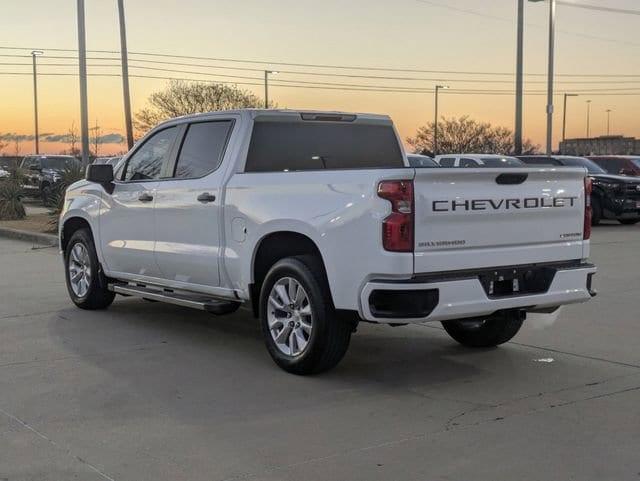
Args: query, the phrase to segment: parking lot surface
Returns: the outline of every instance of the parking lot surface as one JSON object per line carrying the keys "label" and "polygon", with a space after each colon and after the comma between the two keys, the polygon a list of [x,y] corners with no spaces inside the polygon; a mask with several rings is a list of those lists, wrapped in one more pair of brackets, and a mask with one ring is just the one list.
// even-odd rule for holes
{"label": "parking lot surface", "polygon": [[592,258],[599,268],[594,284],[600,295],[588,304],[565,307],[557,320],[531,319],[514,341],[496,349],[474,351],[458,346],[437,325],[394,328],[361,324],[344,361],[333,371],[317,377],[298,377],[284,373],[273,364],[261,340],[258,325],[246,311],[223,317],[163,304],[120,298],[107,311],[89,312],[76,309],[67,298],[61,261],[55,248],[33,249],[29,243],[0,239],[0,480],[299,480],[488,480],[640,480],[640,228],[610,224],[593,229]]}

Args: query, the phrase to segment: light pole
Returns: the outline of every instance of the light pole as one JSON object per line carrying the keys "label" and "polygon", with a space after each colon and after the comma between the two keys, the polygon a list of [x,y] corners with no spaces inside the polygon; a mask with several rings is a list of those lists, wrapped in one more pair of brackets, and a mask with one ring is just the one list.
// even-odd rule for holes
{"label": "light pole", "polygon": [[[548,82],[547,105],[546,111],[547,113],[547,134],[546,147],[547,155],[552,155],[553,114],[554,110],[553,99],[554,74],[555,34],[556,0],[549,0],[549,43],[548,66]],[[539,2],[545,0],[528,0],[531,2]]]}
{"label": "light pole", "polygon": [[590,139],[590,118],[591,104],[592,100],[588,100],[586,101],[587,107],[586,128],[586,137]]}
{"label": "light pole", "polygon": [[449,86],[443,85],[435,85],[435,101],[434,132],[434,136],[433,147],[434,153],[433,151],[434,158],[438,153],[438,124],[439,90],[442,89],[449,89]]}
{"label": "light pole", "polygon": [[515,116],[514,141],[514,149],[515,155],[522,155],[522,142],[523,136],[522,132],[523,122],[523,60],[524,38],[524,0],[518,0],[517,15],[517,44],[516,75],[516,97]]}
{"label": "light pole", "polygon": [[611,135],[610,134],[610,115],[612,111],[611,109],[607,109],[606,111],[607,115],[607,136]]}
{"label": "light pole", "polygon": [[120,32],[121,54],[123,91],[127,144],[129,150],[133,147],[133,133],[129,82],[128,59],[125,18],[124,9],[124,0],[118,0],[119,22]]}
{"label": "light pole", "polygon": [[566,120],[567,102],[567,98],[570,97],[576,97],[579,95],[577,94],[564,93],[563,114],[563,123],[562,136],[562,140],[565,141],[566,139]]}
{"label": "light pole", "polygon": [[81,118],[81,132],[82,154],[82,160],[83,166],[87,166],[89,162],[90,151],[89,146],[88,107],[87,102],[87,76],[86,53],[85,15],[84,4],[84,0],[77,0],[78,47],[79,69],[80,96]]}
{"label": "light pole", "polygon": [[273,74],[274,75],[278,74],[278,71],[274,71],[266,70],[264,72],[264,82],[265,96],[264,94],[265,99],[264,108],[267,109],[269,108],[268,87],[268,80],[269,74]]}
{"label": "light pole", "polygon": [[34,101],[34,108],[35,130],[35,134],[34,138],[35,142],[35,153],[39,155],[39,134],[38,111],[38,106],[37,83],[37,65],[36,58],[44,54],[44,52],[40,50],[33,50],[31,53],[32,57],[33,69],[33,79]]}

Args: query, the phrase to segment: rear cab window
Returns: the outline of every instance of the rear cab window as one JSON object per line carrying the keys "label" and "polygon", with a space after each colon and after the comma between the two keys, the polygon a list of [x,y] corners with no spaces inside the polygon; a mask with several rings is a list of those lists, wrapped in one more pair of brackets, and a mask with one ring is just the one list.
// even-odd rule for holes
{"label": "rear cab window", "polygon": [[391,122],[369,122],[353,118],[349,120],[305,120],[303,114],[299,117],[273,118],[255,119],[245,168],[245,172],[271,172],[351,169],[405,168],[404,161],[397,136]]}

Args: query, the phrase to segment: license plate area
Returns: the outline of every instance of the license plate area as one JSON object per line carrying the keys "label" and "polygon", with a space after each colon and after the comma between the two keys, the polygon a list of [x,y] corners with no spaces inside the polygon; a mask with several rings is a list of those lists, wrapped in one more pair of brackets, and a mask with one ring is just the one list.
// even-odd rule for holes
{"label": "license plate area", "polygon": [[515,296],[522,295],[543,293],[548,290],[558,268],[548,266],[538,267],[533,267],[517,268],[499,269],[484,273],[478,276],[487,296],[491,298]]}

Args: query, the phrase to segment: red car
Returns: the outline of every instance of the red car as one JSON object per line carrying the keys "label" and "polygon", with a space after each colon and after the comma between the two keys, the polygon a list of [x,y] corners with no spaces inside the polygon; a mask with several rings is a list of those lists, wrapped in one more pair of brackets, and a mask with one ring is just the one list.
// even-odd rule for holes
{"label": "red car", "polygon": [[640,176],[640,156],[592,156],[588,158],[594,161],[601,167],[611,174],[618,175],[632,176],[636,177]]}

